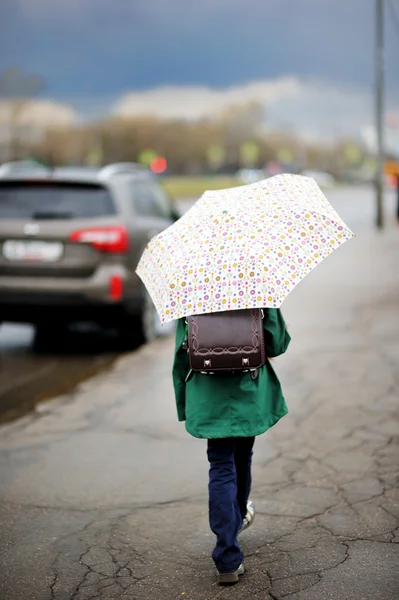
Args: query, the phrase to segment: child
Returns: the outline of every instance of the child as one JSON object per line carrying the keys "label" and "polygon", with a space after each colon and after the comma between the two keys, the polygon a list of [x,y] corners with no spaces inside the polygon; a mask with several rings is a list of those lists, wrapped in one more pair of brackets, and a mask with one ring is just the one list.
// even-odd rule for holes
{"label": "child", "polygon": [[[210,526],[217,539],[216,546],[212,554],[220,584],[234,584],[244,572],[244,556],[237,540],[238,533],[250,525],[254,517],[254,507],[249,498],[251,486],[251,463],[255,436],[262,434],[288,412],[279,381],[269,361],[259,371],[258,377],[253,379],[248,372],[225,375],[207,375],[197,372],[188,379],[189,366],[188,355],[183,343],[186,337],[186,325],[184,317],[177,322],[173,380],[179,421],[185,421],[187,431],[195,437],[208,439],[207,453],[210,465],[209,478],[209,516]],[[291,339],[279,309],[265,309],[263,323],[266,355],[271,358],[285,353]]]}

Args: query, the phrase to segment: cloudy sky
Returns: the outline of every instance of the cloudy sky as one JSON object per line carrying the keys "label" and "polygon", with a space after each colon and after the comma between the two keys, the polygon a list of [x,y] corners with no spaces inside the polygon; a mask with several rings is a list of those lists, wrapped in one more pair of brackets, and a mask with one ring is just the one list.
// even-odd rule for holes
{"label": "cloudy sky", "polygon": [[[130,90],[140,90],[166,85],[204,85],[218,88],[289,75],[303,77],[320,77],[332,82],[371,85],[373,80],[374,0],[0,0],[0,68],[13,64],[43,75],[47,81],[48,92],[54,95],[117,95]],[[399,20],[394,20],[391,4],[399,12],[399,0],[386,0],[387,42],[387,72],[390,87],[399,86]]]}
{"label": "cloudy sky", "polygon": [[[267,105],[267,122],[272,126],[293,127],[308,134],[340,135],[344,132],[356,134],[373,123],[373,101],[375,22],[375,0],[0,0],[0,70],[8,66],[18,66],[29,72],[42,75],[46,81],[44,96],[68,103],[85,117],[93,117],[110,111],[128,114],[150,112],[164,116],[195,118],[210,114],[230,102],[258,99]],[[399,112],[399,0],[385,0],[387,109]]]}

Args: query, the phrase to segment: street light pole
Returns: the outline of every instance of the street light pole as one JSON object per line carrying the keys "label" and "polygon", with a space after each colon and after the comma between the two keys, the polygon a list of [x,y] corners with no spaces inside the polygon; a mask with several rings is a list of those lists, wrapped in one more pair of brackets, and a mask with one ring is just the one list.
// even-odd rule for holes
{"label": "street light pole", "polygon": [[384,172],[384,133],[383,129],[384,101],[384,19],[383,4],[384,0],[376,0],[376,119],[377,141],[377,166],[376,189],[376,224],[377,228],[382,229],[384,225],[383,204]]}

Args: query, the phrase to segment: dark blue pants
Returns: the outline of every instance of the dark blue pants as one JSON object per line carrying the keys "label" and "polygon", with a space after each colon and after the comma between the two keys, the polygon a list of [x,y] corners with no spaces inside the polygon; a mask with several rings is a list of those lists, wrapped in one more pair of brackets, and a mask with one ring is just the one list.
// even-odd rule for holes
{"label": "dark blue pants", "polygon": [[238,544],[237,535],[246,514],[246,507],[251,487],[251,464],[255,437],[209,439],[207,452],[210,465],[209,478],[209,519],[211,529],[217,538],[216,546],[212,554],[213,559],[219,572],[234,572],[239,567],[243,560],[243,553]]}

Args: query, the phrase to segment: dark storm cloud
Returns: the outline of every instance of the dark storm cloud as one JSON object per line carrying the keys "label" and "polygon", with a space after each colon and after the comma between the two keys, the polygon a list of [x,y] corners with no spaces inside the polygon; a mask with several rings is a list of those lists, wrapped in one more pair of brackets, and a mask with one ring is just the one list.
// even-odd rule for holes
{"label": "dark storm cloud", "polygon": [[[218,87],[293,73],[300,77],[314,76],[336,81],[369,84],[373,81],[374,0],[203,0],[196,2],[174,0],[3,0],[0,67],[15,64],[44,75],[48,83],[48,91],[56,95],[69,94],[109,95],[132,89],[141,89],[168,84],[202,84]],[[395,37],[399,32],[393,25],[392,14],[387,13],[387,72],[392,81],[398,83],[397,53],[399,45]]]}

